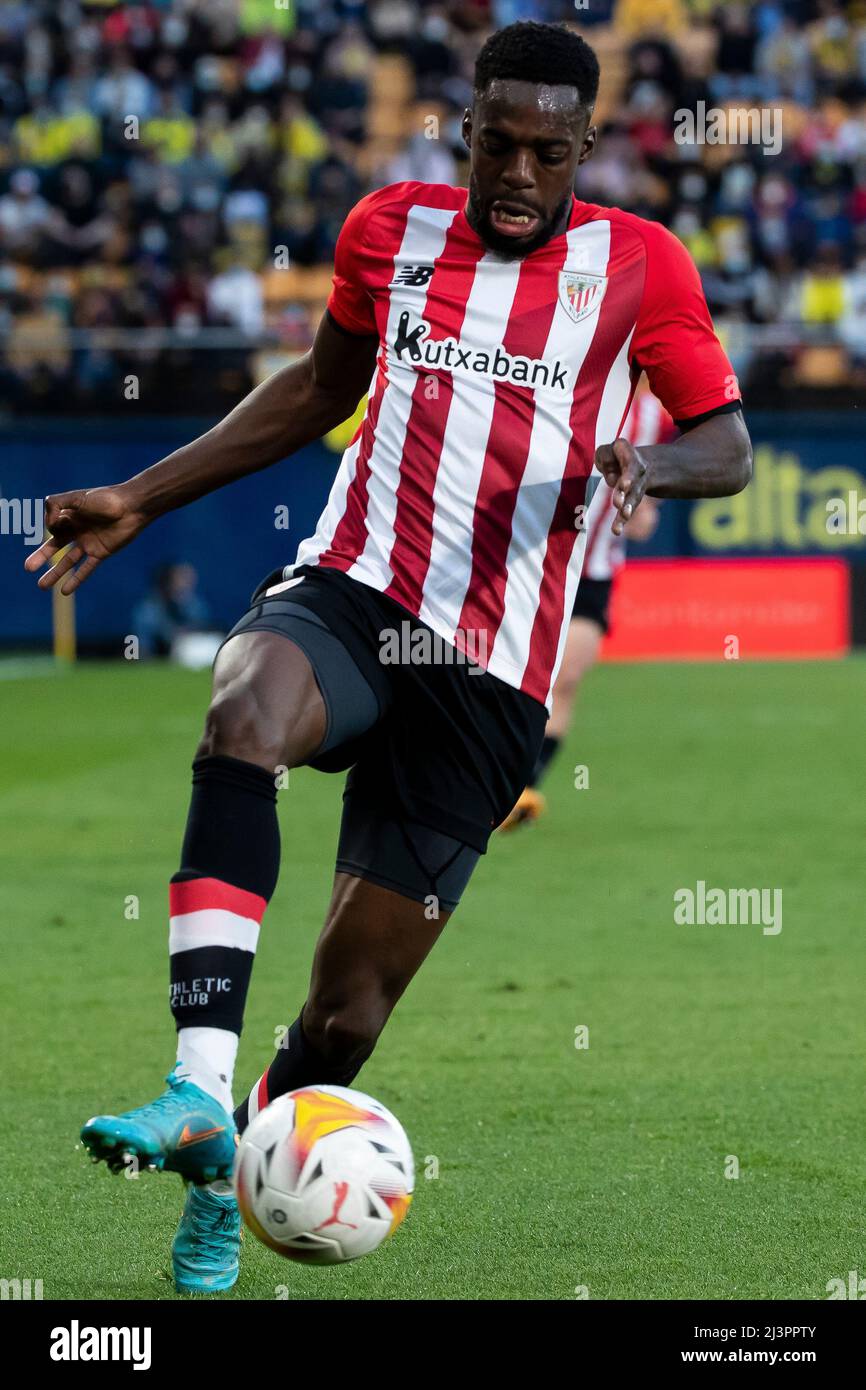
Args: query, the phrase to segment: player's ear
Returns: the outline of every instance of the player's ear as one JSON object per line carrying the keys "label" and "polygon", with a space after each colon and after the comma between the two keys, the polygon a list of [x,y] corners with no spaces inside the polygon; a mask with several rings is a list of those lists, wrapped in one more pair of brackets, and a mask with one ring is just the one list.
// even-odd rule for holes
{"label": "player's ear", "polygon": [[463,115],[461,127],[461,133],[464,143],[468,149],[471,148],[472,116],[472,112],[470,108],[466,108]]}
{"label": "player's ear", "polygon": [[592,157],[596,147],[598,135],[598,131],[596,125],[589,125],[584,136],[578,161],[579,166]]}

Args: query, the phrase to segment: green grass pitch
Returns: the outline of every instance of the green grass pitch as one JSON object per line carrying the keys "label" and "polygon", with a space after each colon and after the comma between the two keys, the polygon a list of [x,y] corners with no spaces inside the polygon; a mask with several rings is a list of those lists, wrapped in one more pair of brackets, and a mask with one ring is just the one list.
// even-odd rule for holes
{"label": "green grass pitch", "polygon": [[[584,687],[572,736],[548,783],[549,817],[538,827],[493,843],[458,913],[403,1001],[358,1084],[390,1105],[406,1125],[417,1158],[417,1195],[404,1228],[376,1255],[340,1269],[296,1267],[246,1237],[236,1298],[397,1299],[590,1299],[827,1298],[826,1281],[866,1267],[863,1209],[863,900],[853,891],[862,860],[863,765],[858,753],[866,667],[854,658],[844,663],[605,666]],[[173,1059],[165,961],[167,881],[177,864],[192,754],[207,700],[208,676],[120,663],[0,683],[5,766],[0,774],[4,1159],[0,1201],[0,1277],[42,1279],[45,1298],[173,1299],[168,1252],[183,1193],[179,1178],[146,1174],[131,1182],[90,1166],[77,1137],[89,1114],[151,1100]],[[301,770],[280,798],[284,873],[263,930],[239,1059],[237,1094],[259,1074],[304,996],[311,951],[328,900],[340,805],[340,780]],[[783,889],[783,931],[768,937],[758,925],[680,926],[673,921],[673,893],[702,879],[710,886]],[[589,788],[574,789],[575,764],[589,767]],[[589,1028],[589,1048],[574,1047],[579,1026]],[[131,894],[140,902],[138,920],[126,917]]]}

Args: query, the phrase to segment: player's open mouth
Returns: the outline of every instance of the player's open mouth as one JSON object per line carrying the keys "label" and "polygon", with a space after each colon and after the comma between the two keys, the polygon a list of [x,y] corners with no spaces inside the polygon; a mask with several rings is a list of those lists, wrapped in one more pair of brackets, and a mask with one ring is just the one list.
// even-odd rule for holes
{"label": "player's open mouth", "polygon": [[531,235],[536,231],[540,224],[539,216],[521,204],[498,202],[491,207],[490,216],[490,224],[498,233],[512,237],[519,237]]}

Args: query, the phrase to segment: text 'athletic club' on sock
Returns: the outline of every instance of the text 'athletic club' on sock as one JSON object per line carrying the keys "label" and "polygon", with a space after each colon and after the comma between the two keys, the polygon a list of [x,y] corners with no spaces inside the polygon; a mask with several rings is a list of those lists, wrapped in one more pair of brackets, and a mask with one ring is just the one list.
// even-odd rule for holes
{"label": "text 'athletic club' on sock", "polygon": [[170,948],[171,963],[170,1004],[178,1027],[192,1026],[230,1029],[240,1035],[245,1001],[266,900],[213,877],[170,882]]}

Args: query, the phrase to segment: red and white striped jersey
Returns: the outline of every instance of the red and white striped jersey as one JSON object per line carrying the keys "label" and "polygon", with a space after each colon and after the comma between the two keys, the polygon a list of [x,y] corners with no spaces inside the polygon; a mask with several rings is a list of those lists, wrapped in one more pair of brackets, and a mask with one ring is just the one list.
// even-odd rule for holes
{"label": "red and white striped jersey", "polygon": [[733,370],[715,336],[696,269],[682,245],[665,228],[621,211],[573,201],[566,231],[521,260],[505,260],[487,248],[465,218],[466,190],[408,181],[381,189],[362,199],[347,218],[338,241],[329,313],[346,331],[379,336],[380,345],[365,417],[347,449],[314,536],[302,543],[286,578],[301,564],[335,568],[391,597],[502,680],[546,704],[559,666],[585,547],[585,527],[578,521],[597,447],[619,435],[641,368],[653,391],[676,420],[689,419],[728,405],[738,394]]}
{"label": "red and white striped jersey", "polygon": [[[613,490],[601,477],[587,510],[585,553],[581,577],[596,580],[611,580],[626,559],[627,541],[625,535],[615,536],[612,530],[615,514],[613,503]],[[637,446],[649,446],[665,442],[675,434],[675,426],[671,418],[651,392],[644,391],[635,396],[619,435]]]}

